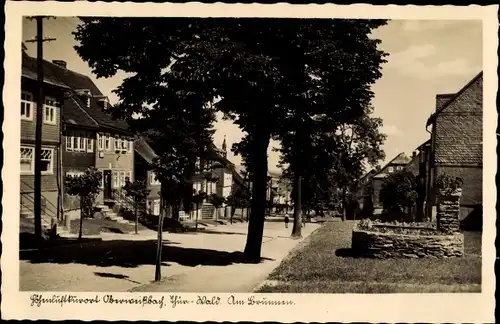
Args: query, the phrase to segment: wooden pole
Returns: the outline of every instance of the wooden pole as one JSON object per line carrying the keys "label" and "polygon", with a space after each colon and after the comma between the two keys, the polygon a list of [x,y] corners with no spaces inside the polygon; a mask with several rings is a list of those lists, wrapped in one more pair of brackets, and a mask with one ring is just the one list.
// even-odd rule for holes
{"label": "wooden pole", "polygon": [[44,94],[43,89],[43,17],[41,16],[36,17],[37,29],[37,36],[36,40],[37,46],[37,79],[38,91],[36,97],[36,128],[35,132],[34,177],[34,219],[35,237],[42,239],[42,232],[41,189],[41,145],[42,135]]}

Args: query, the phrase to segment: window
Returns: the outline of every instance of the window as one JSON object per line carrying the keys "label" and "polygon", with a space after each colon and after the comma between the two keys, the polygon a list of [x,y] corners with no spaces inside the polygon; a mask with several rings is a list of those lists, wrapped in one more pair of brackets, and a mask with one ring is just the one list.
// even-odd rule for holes
{"label": "window", "polygon": [[123,150],[127,150],[127,146],[128,140],[126,139],[121,139],[121,149]]}
{"label": "window", "polygon": [[56,124],[56,115],[57,107],[60,107],[60,105],[55,99],[48,97],[45,98],[44,113],[44,123],[49,124]]}
{"label": "window", "polygon": [[120,182],[119,183],[120,187],[125,185],[125,181],[126,173],[125,171],[121,171],[120,174],[120,180],[119,180]]}
{"label": "window", "polygon": [[396,170],[397,169],[399,171],[403,169],[403,167],[401,166],[397,166]]}
{"label": "window", "polygon": [[21,173],[32,173],[33,171],[33,160],[34,150],[33,148],[25,147],[21,147],[20,154],[21,152],[20,163],[21,169]]}
{"label": "window", "polygon": [[389,173],[391,173],[395,170],[394,169],[393,167],[389,167],[388,170]]}
{"label": "window", "polygon": [[114,147],[115,151],[120,149],[120,140],[118,136],[115,136],[114,143]]}
{"label": "window", "polygon": [[113,187],[115,188],[119,188],[120,184],[119,186],[119,172],[115,171],[113,173]]}
{"label": "window", "polygon": [[100,150],[104,150],[104,138],[103,133],[100,133],[96,136],[98,136],[98,149]]}
{"label": "window", "polygon": [[41,152],[41,169],[42,173],[52,173],[52,164],[53,166],[52,160],[53,150],[51,149],[42,149]]}
{"label": "window", "polygon": [[133,181],[132,176],[132,172],[131,171],[127,171],[126,177],[128,177],[129,181]]}
{"label": "window", "polygon": [[85,133],[80,133],[78,138],[79,140],[79,151],[85,151],[86,143]]}
{"label": "window", "polygon": [[[28,173],[32,174],[34,171],[34,147],[21,147],[20,150],[21,155],[20,160],[21,173]],[[51,174],[53,170],[53,149],[43,148],[41,150],[41,170],[42,174]]]}
{"label": "window", "polygon": [[93,152],[93,142],[92,133],[87,133],[87,152]]}
{"label": "window", "polygon": [[68,151],[72,151],[73,147],[73,138],[70,133],[67,133],[66,138],[66,150]]}
{"label": "window", "polygon": [[127,145],[126,150],[127,148],[128,153],[132,153],[132,149],[133,145],[131,144],[133,144],[131,139],[127,141]]}
{"label": "window", "polygon": [[21,96],[21,119],[26,120],[33,120],[33,108],[35,105],[33,101],[33,97],[31,93],[22,91]]}
{"label": "window", "polygon": [[150,184],[153,185],[160,185],[161,183],[160,181],[156,179],[156,176],[154,172],[150,172]]}
{"label": "window", "polygon": [[110,138],[109,134],[105,134],[104,139],[105,146],[105,150],[108,151],[110,150]]}

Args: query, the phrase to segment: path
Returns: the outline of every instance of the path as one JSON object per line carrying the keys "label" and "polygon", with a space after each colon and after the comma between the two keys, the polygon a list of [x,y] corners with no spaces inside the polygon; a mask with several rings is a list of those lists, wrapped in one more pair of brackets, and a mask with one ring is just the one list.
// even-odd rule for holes
{"label": "path", "polygon": [[[92,291],[96,292],[115,291],[236,291],[249,291],[266,277],[297,244],[299,240],[290,239],[291,227],[285,230],[283,224],[270,222],[265,225],[262,256],[273,260],[265,260],[258,265],[238,263],[238,251],[242,251],[246,242],[247,223],[209,227],[207,233],[180,234],[164,233],[165,242],[162,267],[163,277],[169,279],[159,284],[151,284],[154,275],[156,244],[156,233],[146,231],[138,235],[109,234],[103,236],[102,241],[93,241],[53,248],[49,251],[22,254],[20,264],[20,290],[63,291]],[[309,235],[318,225],[309,223],[303,231],[305,237]]]}

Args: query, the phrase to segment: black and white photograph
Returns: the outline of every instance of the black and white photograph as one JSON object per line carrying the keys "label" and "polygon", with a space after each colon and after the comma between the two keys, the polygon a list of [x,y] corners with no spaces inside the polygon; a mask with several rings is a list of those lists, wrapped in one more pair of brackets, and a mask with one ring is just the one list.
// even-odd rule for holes
{"label": "black and white photograph", "polygon": [[[240,5],[189,5],[200,10],[188,12],[187,5],[95,4],[17,3],[7,5],[5,89],[4,147],[5,151],[3,208],[2,309],[11,318],[109,319],[302,320],[384,320],[384,312],[401,304],[399,320],[414,321],[436,318],[451,322],[460,315],[462,322],[493,319],[495,187],[495,114],[498,6],[482,7],[387,7],[387,11],[371,6],[316,7]],[[289,8],[289,17],[278,9]]]}

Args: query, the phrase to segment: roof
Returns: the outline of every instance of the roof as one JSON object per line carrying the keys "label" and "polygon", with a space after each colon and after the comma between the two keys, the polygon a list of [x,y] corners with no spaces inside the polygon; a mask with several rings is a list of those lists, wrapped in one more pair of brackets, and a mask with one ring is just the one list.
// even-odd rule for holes
{"label": "roof", "polygon": [[[68,69],[56,64],[43,60],[44,78],[48,82],[52,82],[74,90],[88,89],[94,97],[103,97],[102,93],[92,80],[87,76]],[[128,132],[129,128],[128,124],[125,120],[115,119],[109,113],[105,112],[98,103],[98,98],[91,98],[90,106],[85,105],[82,107],[89,116],[101,126],[104,127],[120,131]],[[37,67],[37,63],[36,59],[25,54],[23,54],[23,75],[29,78],[33,78],[33,75],[36,76]],[[68,109],[64,109],[62,114],[68,113]]]}
{"label": "roof", "polygon": [[134,145],[134,149],[143,159],[149,163],[152,163],[155,158],[157,158],[157,156],[153,149],[152,149],[144,138],[140,137],[141,138],[136,139],[133,144]]}
{"label": "roof", "polygon": [[[22,69],[21,73],[22,77],[25,77],[32,80],[36,81],[38,80],[37,69],[37,64],[36,59],[28,56],[27,54],[23,53],[22,65]],[[44,69],[44,82],[52,85],[67,89],[71,88],[70,87],[55,77],[46,69]]]}
{"label": "roof", "polygon": [[402,165],[406,165],[412,160],[403,152],[397,155],[397,156],[387,163],[378,171],[372,176],[375,178],[383,178],[387,175],[383,172],[388,166],[396,164]]}
{"label": "roof", "polygon": [[88,115],[88,114],[82,107],[83,105],[75,95],[71,94],[70,97],[66,98],[64,102],[64,105],[62,118],[64,123],[86,127],[91,127],[96,128],[98,127],[98,123]]}
{"label": "roof", "polygon": [[[438,95],[437,98],[437,103],[436,112],[431,115],[428,120],[426,126],[428,126],[434,123],[436,119],[436,116],[442,112],[444,110],[453,102],[465,91],[473,85],[478,79],[482,77],[483,73],[482,71],[478,74],[461,89],[455,94],[452,96],[448,94],[449,95]],[[446,96],[451,96],[440,108],[439,96],[441,96],[441,98],[446,98]]]}

